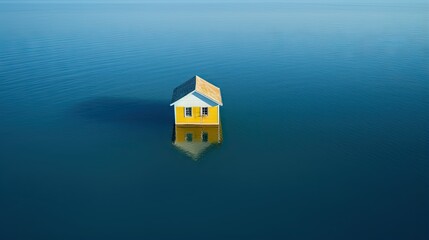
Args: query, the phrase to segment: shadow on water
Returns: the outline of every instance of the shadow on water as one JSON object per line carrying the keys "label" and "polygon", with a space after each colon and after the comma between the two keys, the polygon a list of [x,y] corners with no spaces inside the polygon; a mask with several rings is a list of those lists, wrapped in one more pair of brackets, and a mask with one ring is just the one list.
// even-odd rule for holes
{"label": "shadow on water", "polygon": [[149,124],[170,126],[175,123],[173,122],[174,117],[168,101],[150,100],[135,98],[105,97],[100,97],[80,102],[73,110],[78,116],[97,121],[123,123],[130,124],[145,125]]}
{"label": "shadow on water", "polygon": [[176,126],[174,123],[174,117],[173,110],[169,105],[168,101],[147,100],[143,99],[133,98],[105,97],[99,97],[84,101],[76,105],[72,110],[73,114],[83,118],[99,122],[110,122],[124,124],[130,124],[138,126],[157,126],[155,129],[161,130],[172,126],[172,131],[171,140],[173,145],[179,150],[195,161],[200,160],[206,151],[214,146],[219,146],[222,141],[222,130],[221,125],[217,126]]}

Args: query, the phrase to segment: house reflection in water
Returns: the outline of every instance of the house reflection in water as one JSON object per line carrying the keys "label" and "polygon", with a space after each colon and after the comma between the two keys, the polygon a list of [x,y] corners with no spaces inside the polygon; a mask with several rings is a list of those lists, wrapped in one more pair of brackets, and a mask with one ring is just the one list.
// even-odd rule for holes
{"label": "house reflection in water", "polygon": [[175,125],[173,135],[173,145],[196,161],[201,157],[204,152],[212,146],[219,145],[222,141],[222,132],[221,125],[211,126],[191,126],[187,125],[181,126]]}

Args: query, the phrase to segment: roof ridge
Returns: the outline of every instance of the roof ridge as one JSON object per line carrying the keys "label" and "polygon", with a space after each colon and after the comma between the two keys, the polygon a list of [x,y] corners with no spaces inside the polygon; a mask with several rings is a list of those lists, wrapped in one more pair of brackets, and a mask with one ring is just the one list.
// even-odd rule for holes
{"label": "roof ridge", "polygon": [[221,106],[223,105],[222,100],[221,92],[220,88],[204,79],[197,75],[196,75],[174,89],[172,98],[171,105],[180,99],[192,92],[196,92],[201,95],[214,102]]}

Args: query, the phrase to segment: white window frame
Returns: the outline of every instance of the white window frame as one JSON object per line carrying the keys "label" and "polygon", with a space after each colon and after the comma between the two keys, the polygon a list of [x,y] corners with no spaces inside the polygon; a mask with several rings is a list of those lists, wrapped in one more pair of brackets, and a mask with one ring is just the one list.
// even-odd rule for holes
{"label": "white window frame", "polygon": [[[208,108],[208,107],[201,107],[201,116],[208,116],[209,113]],[[207,113],[205,114],[204,115],[203,110],[204,108],[207,109]]]}
{"label": "white window frame", "polygon": [[[192,107],[184,107],[184,113],[185,117],[189,118],[192,117]],[[190,115],[187,115],[187,109],[190,109]]]}

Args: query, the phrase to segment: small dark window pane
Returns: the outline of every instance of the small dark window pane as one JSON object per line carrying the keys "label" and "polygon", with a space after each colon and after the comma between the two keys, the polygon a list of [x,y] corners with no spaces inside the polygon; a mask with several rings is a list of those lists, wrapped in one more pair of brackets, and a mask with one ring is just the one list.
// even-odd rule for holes
{"label": "small dark window pane", "polygon": [[202,114],[203,116],[207,116],[208,114],[208,108],[206,107],[202,107]]}
{"label": "small dark window pane", "polygon": [[202,140],[203,142],[207,142],[208,140],[208,133],[207,132],[203,132],[202,135]]}
{"label": "small dark window pane", "polygon": [[187,117],[191,117],[192,115],[192,108],[190,107],[186,107],[185,110],[185,116]]}
{"label": "small dark window pane", "polygon": [[192,134],[193,133],[187,133],[186,136],[186,141],[191,142],[192,142],[193,137]]}

